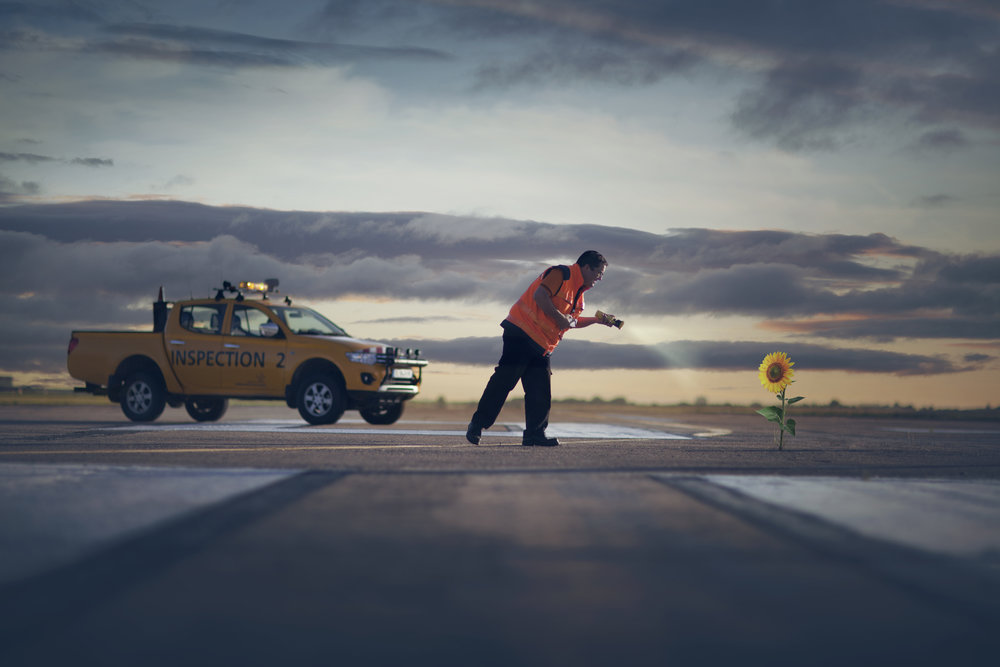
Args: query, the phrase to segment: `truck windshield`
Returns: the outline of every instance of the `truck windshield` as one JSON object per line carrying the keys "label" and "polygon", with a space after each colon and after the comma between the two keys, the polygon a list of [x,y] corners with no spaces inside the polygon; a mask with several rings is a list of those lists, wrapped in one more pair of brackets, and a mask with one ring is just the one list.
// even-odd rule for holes
{"label": "truck windshield", "polygon": [[296,307],[271,306],[272,310],[280,317],[293,334],[312,335],[348,336],[347,332],[318,313],[308,308]]}

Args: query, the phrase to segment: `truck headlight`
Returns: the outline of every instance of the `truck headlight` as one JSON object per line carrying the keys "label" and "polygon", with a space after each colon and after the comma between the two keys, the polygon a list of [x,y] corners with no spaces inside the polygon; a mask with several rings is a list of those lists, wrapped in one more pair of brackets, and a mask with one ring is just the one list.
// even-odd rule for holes
{"label": "truck headlight", "polygon": [[348,352],[346,354],[347,359],[352,362],[368,365],[374,365],[376,362],[376,352],[369,350],[362,350],[358,351]]}

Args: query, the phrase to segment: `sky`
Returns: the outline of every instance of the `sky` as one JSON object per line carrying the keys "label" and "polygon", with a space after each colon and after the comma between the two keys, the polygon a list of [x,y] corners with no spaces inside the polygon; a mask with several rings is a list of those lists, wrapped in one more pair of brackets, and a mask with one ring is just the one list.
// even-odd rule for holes
{"label": "sky", "polygon": [[796,363],[795,392],[816,403],[973,407],[1000,404],[1000,6],[995,0],[302,0],[32,0],[0,5],[0,373],[22,383],[69,386],[64,354],[71,329],[145,328],[159,286],[170,300],[209,295],[224,281],[280,279],[282,292],[321,311],[356,336],[421,348],[432,363],[425,376],[424,396],[474,401],[500,355],[499,325],[510,305],[541,270],[595,248],[610,260],[604,279],[587,296],[588,314],[599,308],[626,320],[623,330],[594,327],[570,333],[553,356],[555,398],[624,398],[643,403],[773,401],[757,382],[757,365],[769,351],[786,351]]}

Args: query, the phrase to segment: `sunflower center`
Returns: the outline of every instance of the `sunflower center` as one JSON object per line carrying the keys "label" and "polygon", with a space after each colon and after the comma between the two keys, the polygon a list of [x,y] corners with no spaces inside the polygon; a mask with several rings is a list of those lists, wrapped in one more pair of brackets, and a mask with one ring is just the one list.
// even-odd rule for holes
{"label": "sunflower center", "polygon": [[772,382],[779,382],[784,376],[784,369],[782,364],[778,363],[774,363],[769,365],[766,371],[767,378]]}

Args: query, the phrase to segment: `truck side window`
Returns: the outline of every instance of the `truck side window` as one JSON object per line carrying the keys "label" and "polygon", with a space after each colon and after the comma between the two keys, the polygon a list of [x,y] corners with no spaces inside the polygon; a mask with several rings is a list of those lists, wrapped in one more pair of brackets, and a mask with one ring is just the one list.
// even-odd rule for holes
{"label": "truck side window", "polygon": [[243,316],[238,311],[234,313],[231,324],[230,335],[235,336],[244,336],[248,335],[246,328],[243,323]]}
{"label": "truck side window", "polygon": [[257,337],[261,337],[260,326],[270,321],[268,315],[260,309],[249,306],[237,305],[234,309],[230,335],[239,336],[243,335]]}
{"label": "truck side window", "polygon": [[192,332],[202,334],[220,334],[220,326],[225,310],[225,305],[188,305],[181,307],[179,318],[180,326]]}

